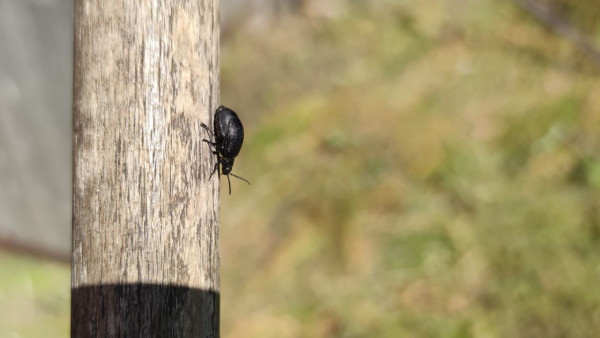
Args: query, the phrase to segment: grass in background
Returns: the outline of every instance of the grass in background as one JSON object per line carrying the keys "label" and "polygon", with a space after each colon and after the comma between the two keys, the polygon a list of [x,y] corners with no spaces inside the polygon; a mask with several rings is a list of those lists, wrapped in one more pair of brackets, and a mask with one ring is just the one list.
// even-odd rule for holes
{"label": "grass in background", "polygon": [[70,319],[70,267],[63,264],[45,262],[22,256],[15,256],[0,252],[0,337],[4,338],[23,337],[65,337],[69,335]]}
{"label": "grass in background", "polygon": [[239,110],[248,128],[246,145],[236,163],[236,171],[253,181],[250,188],[239,186],[233,196],[222,200],[223,331],[226,337],[593,337],[600,327],[599,262],[599,175],[600,89],[596,81],[597,71],[568,44],[552,35],[514,7],[497,2],[389,1],[371,5],[351,5],[346,15],[334,20],[285,17],[270,30],[241,33],[223,46],[223,102]]}

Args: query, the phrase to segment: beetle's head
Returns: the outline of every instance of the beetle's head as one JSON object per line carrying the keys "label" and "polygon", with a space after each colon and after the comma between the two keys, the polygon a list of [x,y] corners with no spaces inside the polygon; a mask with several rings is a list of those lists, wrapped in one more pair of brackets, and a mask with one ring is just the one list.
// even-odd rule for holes
{"label": "beetle's head", "polygon": [[222,158],[221,162],[222,166],[222,173],[223,175],[227,175],[230,174],[231,171],[234,163],[234,159],[232,158]]}
{"label": "beetle's head", "polygon": [[217,108],[216,112],[219,112],[225,109],[227,109],[225,106],[221,105]]}

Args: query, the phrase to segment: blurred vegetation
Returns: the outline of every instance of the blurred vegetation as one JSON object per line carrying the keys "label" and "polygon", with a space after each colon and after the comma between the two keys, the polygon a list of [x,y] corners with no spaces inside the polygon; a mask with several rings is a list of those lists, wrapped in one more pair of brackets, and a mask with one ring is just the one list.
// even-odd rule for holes
{"label": "blurred vegetation", "polygon": [[[598,69],[568,43],[555,36],[509,2],[468,0],[459,2],[435,0],[413,1],[382,0],[375,2],[351,1],[343,14],[335,18],[284,15],[267,28],[241,31],[222,45],[222,102],[238,111],[245,123],[247,137],[233,172],[251,180],[251,187],[234,181],[232,196],[222,195],[222,334],[228,337],[595,337],[600,329],[600,91]],[[68,329],[68,299],[58,306],[54,295],[47,302],[60,311],[58,328]],[[13,295],[2,277],[2,307],[31,292],[32,288]],[[26,325],[8,321],[8,325],[24,336],[35,336]],[[35,276],[48,267],[26,263],[32,270],[29,285],[36,289]],[[25,264],[12,258],[1,258],[1,267]],[[55,277],[68,285],[68,267]]]}
{"label": "blurred vegetation", "polygon": [[269,31],[244,31],[222,45],[222,102],[239,107],[248,128],[246,143],[234,170],[253,181],[249,189],[240,183],[222,204],[223,333],[229,337],[594,337],[600,329],[599,246],[600,234],[600,88],[597,68],[578,51],[510,3],[495,1],[391,1],[354,2],[339,19],[283,17]]}
{"label": "blurred vegetation", "polygon": [[0,252],[0,338],[29,337],[67,337],[69,333],[70,321],[70,270],[68,266],[56,263],[45,262],[27,257],[19,257]]}
{"label": "blurred vegetation", "polygon": [[596,35],[600,32],[600,23],[597,19],[600,12],[600,2],[592,1],[564,0],[537,0],[548,4],[566,16],[571,21],[577,24],[578,28],[583,30],[586,33]]}

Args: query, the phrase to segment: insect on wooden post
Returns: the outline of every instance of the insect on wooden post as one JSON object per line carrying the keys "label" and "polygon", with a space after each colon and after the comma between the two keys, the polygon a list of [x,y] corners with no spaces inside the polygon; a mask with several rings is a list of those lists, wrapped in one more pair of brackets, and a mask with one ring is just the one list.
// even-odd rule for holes
{"label": "insect on wooden post", "polygon": [[75,0],[75,19],[73,149],[73,224],[71,333],[73,337],[219,337],[219,181],[209,179],[214,155],[201,143],[204,133],[201,122],[209,120],[219,101],[219,0],[188,1],[174,0],[151,1],[137,0]]}
{"label": "insect on wooden post", "polygon": [[231,184],[229,179],[229,175],[233,176],[250,184],[246,179],[231,173],[235,157],[238,155],[242,146],[244,135],[243,125],[235,112],[227,107],[219,106],[215,114],[214,123],[214,133],[202,122],[202,126],[211,136],[215,137],[215,143],[203,138],[203,141],[214,147],[213,154],[217,155],[217,161],[211,174],[209,180],[217,170],[218,172],[220,164],[222,168],[222,174],[227,176],[229,187],[229,194],[231,194]]}

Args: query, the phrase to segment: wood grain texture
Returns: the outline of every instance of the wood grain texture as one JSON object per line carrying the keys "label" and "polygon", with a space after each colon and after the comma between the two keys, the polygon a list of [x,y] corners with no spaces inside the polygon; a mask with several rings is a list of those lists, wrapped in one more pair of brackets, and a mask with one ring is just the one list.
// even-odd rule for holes
{"label": "wood grain texture", "polygon": [[[73,173],[72,336],[123,336],[142,336],[150,326],[159,332],[170,332],[178,336],[212,337],[218,335],[219,253],[219,179],[208,180],[215,159],[201,139],[206,138],[200,123],[212,124],[212,115],[219,102],[219,0],[76,0],[75,6]],[[131,320],[115,320],[124,316]]]}

